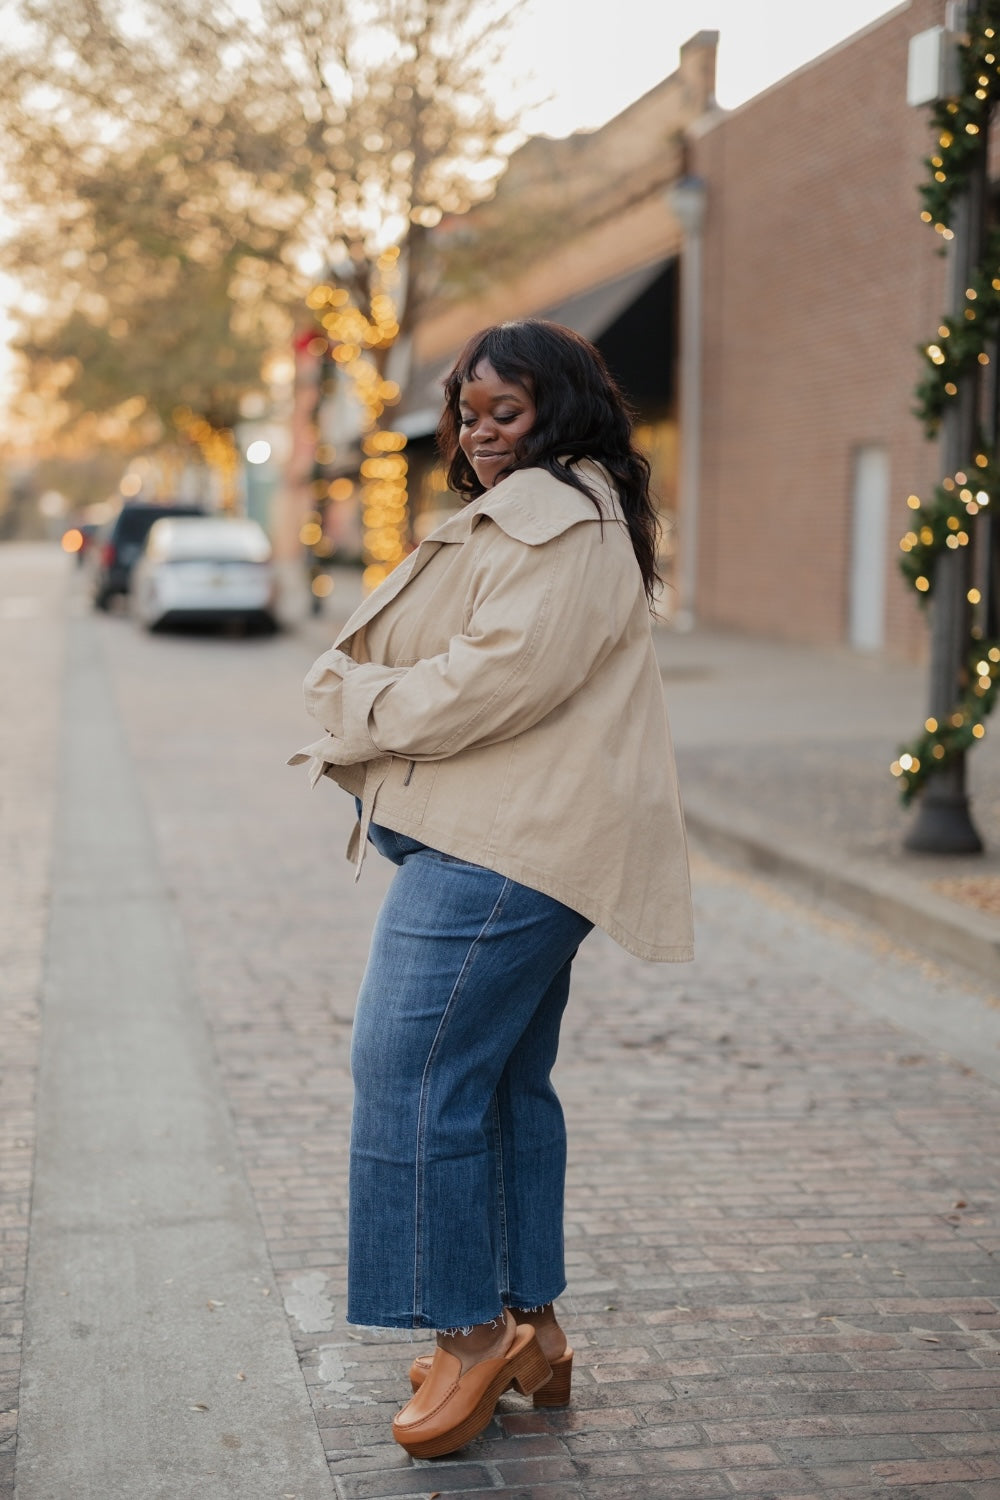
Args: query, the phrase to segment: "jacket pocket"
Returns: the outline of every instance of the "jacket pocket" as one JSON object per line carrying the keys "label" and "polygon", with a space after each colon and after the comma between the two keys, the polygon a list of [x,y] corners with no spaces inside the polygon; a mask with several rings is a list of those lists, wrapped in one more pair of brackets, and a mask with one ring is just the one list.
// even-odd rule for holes
{"label": "jacket pocket", "polygon": [[422,818],[437,775],[438,763],[431,761],[414,761],[404,757],[396,757],[378,794],[377,805],[387,810],[391,808],[405,819],[418,821]]}

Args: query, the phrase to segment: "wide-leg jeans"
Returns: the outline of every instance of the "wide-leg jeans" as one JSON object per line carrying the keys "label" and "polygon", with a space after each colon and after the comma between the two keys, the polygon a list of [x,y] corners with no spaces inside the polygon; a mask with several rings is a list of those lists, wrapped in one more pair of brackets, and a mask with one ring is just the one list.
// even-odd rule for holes
{"label": "wide-leg jeans", "polygon": [[351,1140],[348,1322],[370,1326],[445,1330],[489,1322],[505,1307],[529,1309],[551,1302],[565,1289],[563,1210],[566,1146],[563,1112],[550,1080],[575,952],[593,924],[554,899],[488,870],[453,858],[376,825],[369,837],[399,867],[377,919],[356,1015],[352,1048],[355,1100]]}

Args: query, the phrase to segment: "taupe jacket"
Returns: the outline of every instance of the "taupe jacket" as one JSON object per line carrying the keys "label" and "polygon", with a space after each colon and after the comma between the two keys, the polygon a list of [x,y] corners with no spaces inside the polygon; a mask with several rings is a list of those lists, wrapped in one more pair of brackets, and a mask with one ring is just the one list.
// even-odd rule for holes
{"label": "taupe jacket", "polygon": [[548,894],[586,916],[632,953],[651,960],[680,961],[692,958],[692,923],[685,838],[672,749],[642,582],[625,524],[603,470],[589,464],[581,471],[605,498],[603,523],[590,499],[539,469],[516,471],[443,524],[367,598],[305,678],[306,706],[326,734],[290,759],[291,765],[309,761],[312,785],[325,774],[362,799],[362,817],[348,850],[361,863],[371,820]]}

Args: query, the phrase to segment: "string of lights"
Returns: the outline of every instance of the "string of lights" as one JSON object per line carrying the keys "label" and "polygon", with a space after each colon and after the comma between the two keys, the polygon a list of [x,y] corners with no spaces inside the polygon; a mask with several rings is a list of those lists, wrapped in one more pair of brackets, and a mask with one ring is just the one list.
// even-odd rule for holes
{"label": "string of lights", "polygon": [[216,428],[204,417],[199,415],[186,406],[178,406],[171,412],[174,426],[184,439],[198,447],[208,468],[219,477],[221,509],[228,512],[235,509],[237,497],[237,483],[239,460],[234,434],[230,428]]}
{"label": "string of lights", "polygon": [[[958,45],[960,93],[933,106],[932,125],[938,143],[926,163],[929,178],[921,185],[922,219],[946,240],[953,240],[955,211],[987,146],[991,114],[1000,94],[1000,0],[988,0],[979,7],[973,31]],[[921,349],[925,371],[916,389],[917,413],[929,438],[936,435],[946,411],[969,381],[977,383],[992,360],[1000,328],[1000,235],[995,230],[988,238],[982,262],[972,274],[961,311],[941,322],[935,339]],[[911,527],[900,541],[902,573],[924,605],[933,593],[937,560],[946,552],[973,544],[976,515],[1000,504],[1000,469],[991,439],[982,434],[966,468],[946,477],[928,500],[910,495]],[[972,620],[967,655],[960,678],[961,696],[944,722],[928,717],[920,735],[901,749],[890,770],[900,783],[901,800],[907,805],[932,775],[986,736],[985,722],[1000,694],[1000,641],[988,641],[977,617],[984,600],[974,587],[967,594]]]}
{"label": "string of lights", "polygon": [[[381,374],[378,353],[390,349],[400,332],[395,291],[399,281],[399,247],[391,246],[376,259],[368,312],[357,306],[346,289],[324,282],[313,286],[305,299],[322,329],[309,344],[310,353],[328,356],[351,382],[362,414],[361,506],[363,535],[364,587],[370,591],[405,557],[408,509],[406,435],[380,425],[386,410],[400,399],[400,385]],[[301,540],[315,551],[325,540],[317,517],[310,517],[308,538],[304,526]],[[340,479],[329,484],[330,498],[341,498],[344,485],[351,482]]]}
{"label": "string of lights", "polygon": [[930,176],[919,189],[924,207],[921,217],[948,241],[955,237],[952,222],[956,200],[964,192],[987,135],[993,107],[1000,95],[1000,5],[994,0],[986,0],[978,6],[974,29],[958,47],[959,91],[955,96],[938,101],[932,109],[931,126],[938,138],[934,153],[925,161]]}

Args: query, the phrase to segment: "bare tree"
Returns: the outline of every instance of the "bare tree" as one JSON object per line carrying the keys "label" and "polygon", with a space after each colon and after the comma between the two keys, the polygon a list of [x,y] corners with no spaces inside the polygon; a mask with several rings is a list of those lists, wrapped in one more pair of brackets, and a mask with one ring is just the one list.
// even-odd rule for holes
{"label": "bare tree", "polygon": [[[304,293],[339,366],[355,376],[369,423],[381,423],[390,350],[407,336],[441,273],[429,252],[428,231],[441,219],[488,195],[516,138],[512,122],[493,101],[510,0],[270,0],[204,9],[181,0],[14,0],[0,63],[0,121],[8,142],[4,191],[13,229],[1,257],[27,288],[23,349],[28,383],[58,390],[65,419],[131,406],[167,425],[178,405],[195,411],[216,428],[232,424],[241,395],[258,384],[261,354],[286,340]],[[321,258],[327,274],[310,278],[303,269],[306,252]]]}
{"label": "bare tree", "polygon": [[[512,121],[495,105],[505,26],[518,6],[509,0],[361,0],[348,6],[335,0],[260,0],[275,51],[297,80],[305,133],[300,151],[319,166],[307,218],[311,242],[325,246],[327,273],[313,288],[307,301],[317,315],[335,365],[353,386],[363,426],[363,508],[368,582],[375,583],[404,555],[407,513],[405,439],[392,429],[386,406],[398,396],[398,377],[405,377],[408,337],[443,275],[430,233],[445,214],[459,213],[489,195],[516,139]],[[299,509],[315,503],[317,485],[310,492],[298,487]]]}

